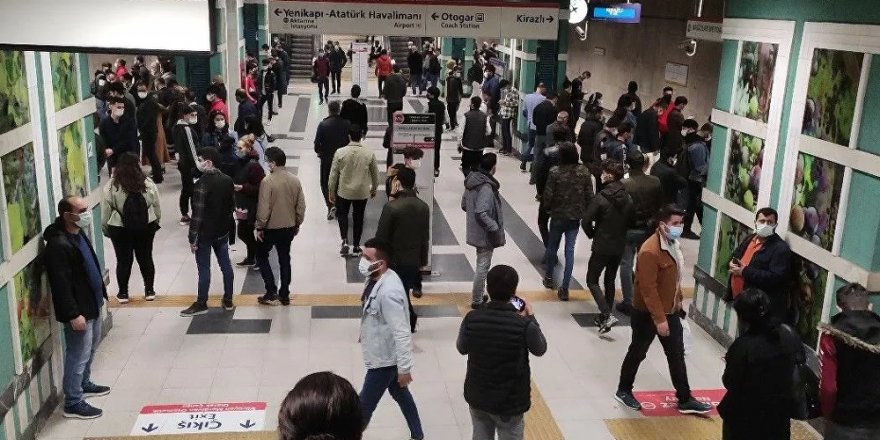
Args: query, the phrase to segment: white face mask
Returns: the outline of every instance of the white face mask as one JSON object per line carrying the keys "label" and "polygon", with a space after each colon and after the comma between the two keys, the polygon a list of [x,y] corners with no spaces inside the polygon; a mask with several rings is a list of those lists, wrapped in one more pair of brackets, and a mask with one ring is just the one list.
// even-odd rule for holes
{"label": "white face mask", "polygon": [[197,159],[196,163],[196,167],[200,172],[204,172],[209,168],[205,160]]}
{"label": "white face mask", "polygon": [[358,267],[359,272],[364,276],[367,277],[377,270],[372,268],[374,263],[371,262],[362,256],[359,262]]}
{"label": "white face mask", "polygon": [[97,81],[99,86],[104,86],[106,83],[106,81],[102,79]]}
{"label": "white face mask", "polygon": [[455,78],[459,78],[461,77],[461,73],[457,72],[455,74],[454,72],[454,76]]}
{"label": "white face mask", "polygon": [[491,74],[489,72],[485,72],[487,73],[484,73],[484,77],[488,79],[489,77],[490,79]]}
{"label": "white face mask", "polygon": [[682,136],[686,136],[690,133],[689,130],[683,129],[685,130],[681,130],[681,134]]}
{"label": "white face mask", "polygon": [[755,228],[756,235],[762,238],[767,238],[775,233],[775,225],[756,223]]}
{"label": "white face mask", "polygon": [[123,116],[125,108],[114,108],[112,111],[112,115],[116,117],[120,117]]}
{"label": "white face mask", "polygon": [[190,124],[197,124],[198,122],[198,117],[196,116],[192,117],[190,117],[186,119],[187,123]]}
{"label": "white face mask", "polygon": [[219,129],[225,128],[226,124],[225,120],[217,120],[219,121],[215,121],[215,127]]}
{"label": "white face mask", "polygon": [[421,160],[411,160],[410,164],[410,168],[414,170],[416,170],[420,168],[421,166]]}
{"label": "white face mask", "polygon": [[138,94],[137,94],[140,99],[144,99],[148,96],[148,92],[138,92]]}
{"label": "white face mask", "polygon": [[74,223],[79,227],[84,229],[90,226],[92,222],[92,211],[87,211],[79,214],[78,213],[79,219]]}
{"label": "white face mask", "polygon": [[211,102],[212,101],[215,99],[215,95],[213,94],[207,94],[206,97],[207,101]]}

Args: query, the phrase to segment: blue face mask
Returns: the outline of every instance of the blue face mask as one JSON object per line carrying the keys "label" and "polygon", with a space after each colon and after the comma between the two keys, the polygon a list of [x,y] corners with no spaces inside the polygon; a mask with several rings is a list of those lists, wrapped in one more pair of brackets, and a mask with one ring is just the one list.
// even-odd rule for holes
{"label": "blue face mask", "polygon": [[673,241],[679,239],[681,236],[683,232],[683,226],[667,226],[667,233],[668,239]]}

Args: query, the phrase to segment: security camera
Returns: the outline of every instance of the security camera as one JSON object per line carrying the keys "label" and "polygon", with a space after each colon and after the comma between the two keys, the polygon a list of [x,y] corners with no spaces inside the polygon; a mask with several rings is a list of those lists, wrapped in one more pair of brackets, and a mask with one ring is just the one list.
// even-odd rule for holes
{"label": "security camera", "polygon": [[686,56],[691,57],[695,55],[697,50],[697,41],[693,39],[686,39],[688,40],[683,40],[678,43],[678,48],[683,50]]}
{"label": "security camera", "polygon": [[575,29],[578,35],[580,41],[586,41],[587,39],[587,34],[585,30],[581,25],[575,27]]}

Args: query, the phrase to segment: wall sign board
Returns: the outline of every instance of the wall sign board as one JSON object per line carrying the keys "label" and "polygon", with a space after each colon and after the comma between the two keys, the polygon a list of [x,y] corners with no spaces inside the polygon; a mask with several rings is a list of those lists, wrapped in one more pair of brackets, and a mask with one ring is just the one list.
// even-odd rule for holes
{"label": "wall sign board", "polygon": [[616,23],[633,24],[640,22],[641,12],[641,4],[637,3],[619,3],[615,4],[600,4],[590,5],[589,18],[594,21],[600,21]]}

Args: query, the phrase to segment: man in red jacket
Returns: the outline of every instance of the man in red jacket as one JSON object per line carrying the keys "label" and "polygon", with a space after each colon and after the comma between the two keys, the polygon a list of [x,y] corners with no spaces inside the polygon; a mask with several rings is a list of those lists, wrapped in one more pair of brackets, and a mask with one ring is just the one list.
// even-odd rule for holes
{"label": "man in red jacket", "polygon": [[318,86],[319,96],[319,105],[328,100],[329,90],[330,62],[329,56],[322,50],[319,50],[318,54],[313,64],[313,74],[316,79],[316,82]]}
{"label": "man in red jacket", "polygon": [[819,350],[821,371],[820,390],[820,405],[827,422],[825,440],[870,439],[880,438],[880,316],[872,312],[867,290],[857,283],[849,283],[836,291],[836,301],[841,312],[830,319],[831,323],[818,326],[821,332]]}

